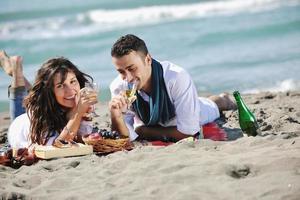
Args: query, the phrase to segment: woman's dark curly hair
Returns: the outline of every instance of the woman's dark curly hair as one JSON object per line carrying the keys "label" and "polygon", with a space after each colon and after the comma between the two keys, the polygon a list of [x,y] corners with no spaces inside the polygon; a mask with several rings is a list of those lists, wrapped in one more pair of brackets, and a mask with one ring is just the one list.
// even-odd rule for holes
{"label": "woman's dark curly hair", "polygon": [[46,143],[47,139],[55,132],[60,132],[64,127],[67,123],[67,119],[66,115],[68,110],[60,105],[57,101],[54,92],[54,78],[56,74],[60,74],[61,82],[64,82],[66,78],[68,72],[73,72],[77,79],[81,88],[83,88],[86,82],[90,82],[93,81],[92,77],[80,71],[72,62],[67,59],[62,57],[48,59],[41,67],[38,71],[36,77],[35,81],[28,95],[24,100],[24,104],[30,119],[30,138],[32,143],[36,143],[42,145]]}

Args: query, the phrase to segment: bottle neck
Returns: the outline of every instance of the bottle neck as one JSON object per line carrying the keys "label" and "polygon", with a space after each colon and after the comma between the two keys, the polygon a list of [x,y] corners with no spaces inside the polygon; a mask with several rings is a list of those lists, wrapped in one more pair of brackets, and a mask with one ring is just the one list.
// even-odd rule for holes
{"label": "bottle neck", "polygon": [[234,97],[237,103],[243,103],[242,99],[241,98],[240,93],[237,91],[236,90],[233,94]]}
{"label": "bottle neck", "polygon": [[236,101],[238,109],[239,110],[241,109],[249,111],[248,110],[248,109],[240,95],[241,94],[237,91],[236,90],[233,94],[234,97]]}

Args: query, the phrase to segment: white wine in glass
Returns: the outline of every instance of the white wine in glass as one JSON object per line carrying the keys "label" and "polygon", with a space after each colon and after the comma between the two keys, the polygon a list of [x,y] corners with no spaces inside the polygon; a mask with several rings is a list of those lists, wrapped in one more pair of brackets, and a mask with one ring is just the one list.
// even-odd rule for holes
{"label": "white wine in glass", "polygon": [[127,107],[127,113],[130,109],[132,104],[135,100],[136,99],[136,95],[137,87],[139,82],[136,80],[132,82],[127,82],[127,81],[123,84],[125,84],[124,87],[126,98],[127,104],[128,102]]}
{"label": "white wine in glass", "polygon": [[133,103],[131,102],[133,98],[131,97],[134,97],[136,94],[137,85],[137,81],[136,81],[132,83],[128,83],[128,87],[125,92],[126,94],[126,96],[130,103]]}
{"label": "white wine in glass", "polygon": [[[93,82],[86,82],[85,85],[84,90],[84,94],[89,95],[87,94],[92,93],[96,92],[94,93],[98,94],[99,85],[97,83]],[[92,118],[94,117],[98,117],[99,116],[95,111],[95,105],[92,105],[92,112],[87,116]]]}

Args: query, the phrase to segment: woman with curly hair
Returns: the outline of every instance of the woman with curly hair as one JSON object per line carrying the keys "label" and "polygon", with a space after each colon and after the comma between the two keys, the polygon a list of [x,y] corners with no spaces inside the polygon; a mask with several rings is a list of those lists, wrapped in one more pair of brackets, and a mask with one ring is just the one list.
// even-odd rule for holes
{"label": "woman with curly hair", "polygon": [[[29,83],[23,75],[22,64],[22,58],[18,56],[9,57],[4,51],[0,51],[0,65],[6,73],[12,77],[11,85],[9,89],[10,105],[10,113],[12,121],[8,133],[8,139],[9,143],[12,148],[28,148],[31,144],[48,145],[58,145],[65,141],[69,142],[80,141],[82,134],[87,134],[91,132],[91,125],[83,120],[86,115],[90,110],[91,106],[97,102],[97,96],[96,92],[85,94],[82,89],[86,83],[94,81],[90,76],[80,71],[72,62],[65,58],[61,57],[49,59],[44,63],[38,71],[32,88]],[[27,91],[30,87],[28,96]]]}

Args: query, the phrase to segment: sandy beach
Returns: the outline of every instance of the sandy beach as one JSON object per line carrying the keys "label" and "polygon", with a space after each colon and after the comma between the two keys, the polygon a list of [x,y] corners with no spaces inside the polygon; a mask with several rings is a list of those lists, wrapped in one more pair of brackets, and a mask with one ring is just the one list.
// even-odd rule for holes
{"label": "sandy beach", "polygon": [[[263,93],[247,95],[242,95],[249,108],[253,110],[261,127],[263,135],[254,137],[241,136],[237,118],[237,111],[228,111],[217,121],[229,134],[230,141],[223,141],[201,140],[196,142],[192,141],[182,141],[167,147],[139,146],[128,152],[118,152],[105,156],[92,155],[55,159],[48,161],[42,160],[31,166],[26,166],[16,169],[0,166],[0,189],[1,199],[269,199],[296,200],[300,198],[300,90],[295,92],[273,93]],[[109,128],[110,121],[106,103],[98,103],[97,112],[101,115],[96,120],[100,128]],[[0,140],[1,144],[5,143],[9,120],[8,113],[0,113]]]}

